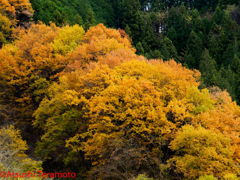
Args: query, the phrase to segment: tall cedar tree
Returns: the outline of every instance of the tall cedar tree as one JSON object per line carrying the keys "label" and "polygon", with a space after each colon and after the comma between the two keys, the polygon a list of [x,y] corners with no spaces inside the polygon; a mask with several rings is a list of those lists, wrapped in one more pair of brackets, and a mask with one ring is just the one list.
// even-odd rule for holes
{"label": "tall cedar tree", "polygon": [[131,35],[134,45],[135,45],[139,42],[141,42],[144,37],[143,33],[144,29],[144,21],[142,16],[139,10],[140,9],[140,5],[139,0],[126,0],[125,5],[125,9],[123,23],[124,29],[128,25],[132,34]]}
{"label": "tall cedar tree", "polygon": [[95,25],[95,20],[93,11],[90,9],[88,11],[86,23],[84,25],[85,31],[86,31],[91,27]]}
{"label": "tall cedar tree", "polygon": [[174,27],[172,27],[168,30],[167,37],[172,41],[173,45],[177,48],[175,49],[178,49],[178,45],[177,36],[176,29],[175,31]]}
{"label": "tall cedar tree", "polygon": [[212,58],[216,61],[219,66],[220,63],[219,50],[218,43],[215,36],[213,35],[211,35],[209,43],[209,53]]}
{"label": "tall cedar tree", "polygon": [[189,59],[188,62],[186,62],[189,68],[191,68],[198,69],[199,63],[199,62],[201,55],[203,47],[202,45],[202,41],[196,33],[193,30],[190,34],[187,44],[187,53],[192,55],[193,59]]}
{"label": "tall cedar tree", "polygon": [[175,25],[177,19],[177,15],[176,10],[174,6],[172,6],[170,10],[169,10],[167,22],[167,28],[169,29],[173,26]]}
{"label": "tall cedar tree", "polygon": [[202,74],[203,81],[206,86],[208,86],[217,85],[214,82],[214,74],[216,77],[217,72],[216,67],[216,63],[214,59],[209,55],[209,51],[206,49],[205,49],[202,54],[200,62],[199,69]]}

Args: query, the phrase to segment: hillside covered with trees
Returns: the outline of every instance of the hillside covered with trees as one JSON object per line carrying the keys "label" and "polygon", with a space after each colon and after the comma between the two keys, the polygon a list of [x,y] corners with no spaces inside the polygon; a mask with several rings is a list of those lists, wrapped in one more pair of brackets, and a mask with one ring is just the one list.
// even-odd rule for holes
{"label": "hillside covered with trees", "polygon": [[[215,180],[220,179],[231,180],[240,179],[240,48],[240,7],[238,1],[208,0],[210,1],[190,0],[179,1],[141,0],[37,0],[0,0],[0,179],[28,179],[27,173],[42,171],[49,175],[37,176],[29,179],[64,179],[135,180],[184,179]],[[60,177],[55,175],[69,173],[76,176]],[[15,178],[7,172],[18,172]]]}

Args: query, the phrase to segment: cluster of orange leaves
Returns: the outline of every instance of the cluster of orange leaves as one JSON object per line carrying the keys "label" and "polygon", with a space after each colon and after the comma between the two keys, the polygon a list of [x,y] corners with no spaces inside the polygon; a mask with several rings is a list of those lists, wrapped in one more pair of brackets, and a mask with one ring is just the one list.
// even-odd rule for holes
{"label": "cluster of orange leaves", "polygon": [[[66,163],[76,161],[76,154],[84,151],[86,159],[91,161],[92,165],[103,166],[112,152],[113,140],[124,144],[124,139],[134,139],[137,144],[148,150],[150,154],[142,154],[146,157],[151,157],[155,161],[162,156],[161,147],[166,146],[176,153],[167,162],[176,167],[176,172],[182,173],[186,178],[196,178],[203,174],[211,174],[219,178],[228,173],[237,173],[240,159],[240,149],[239,144],[240,138],[239,123],[240,109],[227,93],[214,89],[209,90],[205,89],[198,90],[200,74],[197,70],[189,70],[173,60],[166,62],[159,60],[147,60],[142,56],[137,56],[127,35],[121,30],[108,29],[102,24],[90,28],[86,33],[78,26],[58,28],[53,23],[49,26],[39,24],[26,31],[19,31],[14,45],[6,45],[0,51],[0,82],[6,86],[1,98],[5,98],[5,103],[11,103],[13,107],[18,112],[16,121],[20,126],[33,121],[33,125],[43,130],[44,134],[38,144],[37,153],[46,158],[58,156],[63,158]],[[40,104],[36,102],[35,96],[42,100]],[[204,151],[208,152],[204,158],[200,159]],[[59,148],[59,146],[65,147],[68,153]],[[44,91],[43,82],[46,86]],[[216,166],[220,170],[215,170]]]}
{"label": "cluster of orange leaves", "polygon": [[18,11],[21,12],[25,10],[27,10],[31,13],[33,13],[33,10],[30,2],[28,1],[30,0],[0,0],[0,7],[7,11],[8,12],[12,12],[10,13],[15,14],[17,10]]}

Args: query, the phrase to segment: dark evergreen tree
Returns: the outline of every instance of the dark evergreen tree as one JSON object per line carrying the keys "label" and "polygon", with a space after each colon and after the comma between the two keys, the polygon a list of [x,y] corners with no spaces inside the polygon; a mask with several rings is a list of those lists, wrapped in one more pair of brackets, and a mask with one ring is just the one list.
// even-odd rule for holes
{"label": "dark evergreen tree", "polygon": [[216,64],[215,60],[209,55],[209,51],[206,49],[205,49],[202,54],[201,57],[199,67],[199,69],[201,73],[201,77],[203,78],[204,82],[205,85],[208,86],[216,85],[215,79],[214,75],[215,76],[217,75]]}
{"label": "dark evergreen tree", "polygon": [[223,60],[223,55],[225,52],[229,43],[230,43],[230,40],[228,38],[228,33],[227,35],[226,30],[222,29],[218,38],[219,54],[220,62],[222,65],[224,58]]}
{"label": "dark evergreen tree", "polygon": [[128,25],[127,24],[124,30],[129,36],[131,38],[132,33]]}
{"label": "dark evergreen tree", "polygon": [[77,25],[83,26],[83,21],[82,17],[78,14],[76,16],[75,14],[74,20],[74,24],[79,24]]}
{"label": "dark evergreen tree", "polygon": [[232,71],[236,74],[240,74],[240,60],[236,54],[235,54],[233,59],[232,62],[231,67]]}
{"label": "dark evergreen tree", "polygon": [[221,8],[220,9],[220,5],[218,5],[214,12],[212,16],[212,20],[211,18],[212,23],[215,22],[218,24],[220,24],[220,23],[222,19],[223,12]]}
{"label": "dark evergreen tree", "polygon": [[117,28],[121,28],[124,29],[123,25],[122,25],[124,14],[123,16],[124,10],[124,5],[125,5],[124,1],[120,0],[112,0],[112,6],[114,14],[114,20],[113,20],[115,24],[116,29]]}
{"label": "dark evergreen tree", "polygon": [[153,59],[163,59],[163,56],[159,50],[155,49],[155,50],[149,52],[149,58],[150,56],[149,60],[150,58]]}
{"label": "dark evergreen tree", "polygon": [[158,48],[158,44],[157,39],[155,34],[154,36],[153,28],[151,26],[150,22],[146,22],[145,26],[142,28],[144,28],[142,33],[143,35],[142,39],[143,43],[143,47],[146,52],[148,52],[152,49],[154,49]]}
{"label": "dark evergreen tree", "polygon": [[183,65],[184,63],[184,66],[190,69],[192,69],[192,68],[194,65],[195,61],[192,55],[191,54],[187,54],[184,58],[183,62],[184,61]]}
{"label": "dark evergreen tree", "polygon": [[174,27],[171,27],[168,32],[167,35],[167,37],[171,40],[173,44],[176,48],[177,50],[178,48],[178,43],[177,39],[178,41],[176,30],[175,31]]}
{"label": "dark evergreen tree", "polygon": [[193,30],[198,33],[199,32],[201,31],[204,32],[204,25],[201,18],[200,17],[200,16],[196,18],[193,25]]}
{"label": "dark evergreen tree", "polygon": [[174,6],[172,6],[170,10],[169,10],[167,22],[167,28],[169,29],[173,26],[174,26],[177,20],[177,15],[176,10]]}
{"label": "dark evergreen tree", "polygon": [[235,90],[236,100],[239,105],[240,101],[240,60],[236,54],[235,54],[233,59],[232,61],[231,68],[235,75]]}
{"label": "dark evergreen tree", "polygon": [[197,69],[199,65],[199,61],[201,56],[203,47],[202,45],[202,41],[194,31],[193,30],[190,34],[187,44],[187,53],[192,55],[192,58],[193,56],[192,62],[187,62],[189,68],[193,68]]}
{"label": "dark evergreen tree", "polygon": [[163,57],[163,60],[166,61],[170,59],[170,54],[166,45],[167,44],[163,44],[161,49],[161,53]]}
{"label": "dark evergreen tree", "polygon": [[187,16],[185,15],[179,15],[178,18],[176,28],[175,28],[177,32],[178,41],[182,43],[178,43],[178,48],[180,49],[177,49],[178,51],[179,52],[186,48],[187,41],[189,37],[189,35],[191,31],[189,27],[188,21],[187,20]]}
{"label": "dark evergreen tree", "polygon": [[136,46],[136,51],[137,49],[136,53],[139,55],[143,55],[144,53],[144,49],[141,43],[142,42],[138,42]]}
{"label": "dark evergreen tree", "polygon": [[62,22],[65,24],[69,23],[68,16],[65,11],[62,11]]}
{"label": "dark evergreen tree", "polygon": [[153,2],[152,0],[151,7],[151,11],[159,12],[160,11],[165,9],[166,8],[166,4],[164,4],[164,1],[160,0],[154,0]]}
{"label": "dark evergreen tree", "polygon": [[86,23],[84,24],[85,30],[86,31],[91,27],[95,25],[95,20],[93,11],[90,9],[88,11]]}
{"label": "dark evergreen tree", "polygon": [[[178,55],[177,51],[172,42],[169,38],[165,37],[163,41],[162,42],[163,46],[166,46],[167,52],[166,58],[167,57],[169,57],[169,59],[175,59],[173,60],[178,61]],[[165,50],[165,47],[162,49]],[[163,55],[165,54],[163,53],[162,53]]]}
{"label": "dark evergreen tree", "polygon": [[208,35],[210,31],[211,26],[211,22],[206,18],[208,17],[204,17],[202,21],[204,26],[204,28],[202,29],[204,29],[203,33],[206,35]]}
{"label": "dark evergreen tree", "polygon": [[139,0],[126,0],[125,4],[125,8],[124,15],[123,24],[124,28],[128,25],[132,34],[131,36],[134,44],[136,45],[137,43],[142,41],[144,37],[144,33],[143,35],[144,29],[144,23],[142,15],[139,10],[140,9],[140,5]]}
{"label": "dark evergreen tree", "polygon": [[63,20],[61,13],[57,10],[53,13],[53,14],[51,18],[52,23],[53,22],[58,26],[62,26]]}
{"label": "dark evergreen tree", "polygon": [[201,30],[200,32],[199,30],[198,35],[202,42],[203,47],[206,47],[208,43],[207,37],[206,37]]}
{"label": "dark evergreen tree", "polygon": [[212,58],[216,61],[218,65],[222,62],[220,62],[219,50],[218,43],[214,35],[212,35],[209,42],[209,53]]}
{"label": "dark evergreen tree", "polygon": [[179,7],[179,12],[177,12],[181,15],[186,15],[186,12],[187,14],[186,8],[183,2],[182,1],[180,8]]}
{"label": "dark evergreen tree", "polygon": [[211,28],[210,28],[212,32],[218,34],[220,31],[220,29],[216,22],[214,21],[211,26]]}

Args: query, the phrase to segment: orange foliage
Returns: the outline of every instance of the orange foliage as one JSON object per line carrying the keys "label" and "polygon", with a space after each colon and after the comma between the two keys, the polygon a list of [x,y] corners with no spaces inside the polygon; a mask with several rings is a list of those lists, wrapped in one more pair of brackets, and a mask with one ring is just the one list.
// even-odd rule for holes
{"label": "orange foliage", "polygon": [[76,69],[80,69],[88,64],[92,61],[96,62],[106,57],[106,55],[112,51],[117,50],[124,49],[130,53],[133,57],[136,50],[131,47],[131,42],[125,37],[121,37],[120,33],[117,30],[111,29],[106,28],[103,24],[99,24],[99,25],[90,28],[87,32],[84,38],[84,43],[80,46],[76,48],[74,52],[68,54],[66,58],[74,62],[70,66],[69,64],[69,68],[74,70]]}
{"label": "orange foliage", "polygon": [[215,109],[212,110],[204,113],[201,113],[198,117],[197,116],[196,123],[200,123],[204,128],[210,129],[218,133],[220,132],[221,133],[230,138],[233,152],[234,152],[233,158],[236,163],[240,163],[240,149],[239,145],[240,141],[240,107],[238,106],[237,106],[236,102],[232,102],[230,95],[225,91],[221,91],[220,89],[215,87],[209,90],[212,91],[211,97],[212,95],[213,100],[215,100]]}
{"label": "orange foliage", "polygon": [[6,11],[10,12],[14,14],[17,12],[15,11],[23,12],[21,11],[27,10],[31,13],[33,13],[33,10],[30,2],[28,1],[30,0],[0,0],[0,7],[6,10]]}

